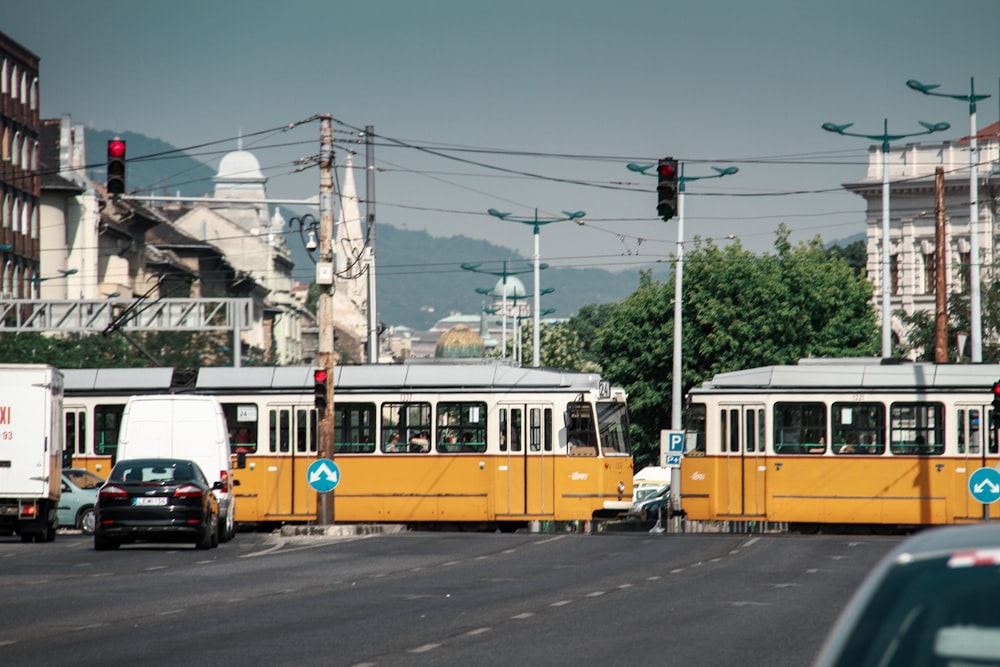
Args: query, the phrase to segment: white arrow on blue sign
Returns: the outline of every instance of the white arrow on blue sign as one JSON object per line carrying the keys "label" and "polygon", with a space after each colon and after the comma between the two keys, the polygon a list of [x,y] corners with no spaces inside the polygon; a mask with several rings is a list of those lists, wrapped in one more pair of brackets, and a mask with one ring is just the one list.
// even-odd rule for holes
{"label": "white arrow on blue sign", "polygon": [[975,501],[985,504],[991,504],[1000,499],[1000,470],[984,467],[976,470],[970,475],[968,484],[971,495]]}
{"label": "white arrow on blue sign", "polygon": [[339,483],[340,479],[340,472],[339,468],[335,462],[329,459],[323,459],[315,460],[309,467],[307,471],[308,484],[319,493],[326,493],[334,490]]}

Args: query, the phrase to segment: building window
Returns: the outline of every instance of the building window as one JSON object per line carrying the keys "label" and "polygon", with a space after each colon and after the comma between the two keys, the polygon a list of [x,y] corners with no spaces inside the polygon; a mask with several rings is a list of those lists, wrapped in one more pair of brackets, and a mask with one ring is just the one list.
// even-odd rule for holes
{"label": "building window", "polygon": [[971,272],[971,252],[959,252],[959,288],[961,293],[968,293],[970,288]]}
{"label": "building window", "polygon": [[924,294],[931,294],[935,292],[936,284],[937,266],[935,253],[933,251],[928,253],[923,253],[924,271]]}
{"label": "building window", "polygon": [[900,293],[900,268],[899,253],[890,255],[891,294],[895,295]]}

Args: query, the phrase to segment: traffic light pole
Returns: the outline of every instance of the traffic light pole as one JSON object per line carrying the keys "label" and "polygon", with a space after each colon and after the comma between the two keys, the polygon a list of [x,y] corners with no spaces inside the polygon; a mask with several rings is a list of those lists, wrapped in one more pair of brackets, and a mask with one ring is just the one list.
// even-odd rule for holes
{"label": "traffic light pole", "polygon": [[[332,283],[332,275],[328,285],[317,279],[319,289],[318,304],[319,330],[318,346],[319,366],[326,371],[326,384],[327,392],[326,409],[317,414],[318,432],[318,458],[332,458],[334,431],[333,407],[334,403],[334,329]],[[334,261],[333,252],[333,142],[332,119],[331,115],[321,115],[320,136],[321,140],[320,155],[320,212],[319,241],[320,261],[317,266],[332,267]],[[335,521],[334,503],[334,491],[319,494],[319,524],[330,525]]]}

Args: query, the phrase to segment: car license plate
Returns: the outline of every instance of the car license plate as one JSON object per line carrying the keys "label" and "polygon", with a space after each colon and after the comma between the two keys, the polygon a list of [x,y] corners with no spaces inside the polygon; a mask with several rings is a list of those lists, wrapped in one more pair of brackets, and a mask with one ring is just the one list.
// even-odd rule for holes
{"label": "car license plate", "polygon": [[167,497],[135,497],[132,503],[136,506],[163,506],[167,504]]}

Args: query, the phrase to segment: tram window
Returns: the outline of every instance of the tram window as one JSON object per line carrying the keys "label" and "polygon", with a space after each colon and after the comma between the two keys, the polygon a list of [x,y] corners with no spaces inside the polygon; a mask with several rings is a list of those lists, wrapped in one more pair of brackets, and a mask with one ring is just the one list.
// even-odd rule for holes
{"label": "tram window", "polygon": [[730,422],[729,435],[729,452],[740,452],[739,433],[739,409],[733,409],[729,411]]}
{"label": "tram window", "polygon": [[518,408],[512,408],[510,412],[511,419],[510,422],[510,449],[514,452],[521,452],[522,410]]}
{"label": "tram window", "polygon": [[308,409],[297,408],[295,411],[296,427],[295,435],[296,451],[301,453],[308,452],[309,440],[310,433],[308,421]]}
{"label": "tram window", "polygon": [[[685,443],[685,455],[693,457],[705,456],[707,408],[704,403],[691,403],[685,412],[684,417]],[[760,422],[763,428],[763,418]]]}
{"label": "tram window", "polygon": [[507,429],[508,425],[507,412],[507,408],[500,408],[498,412],[499,418],[499,435],[500,451],[507,451]]}
{"label": "tram window", "polygon": [[271,452],[275,452],[288,453],[291,448],[291,425],[290,410],[286,408],[284,409],[272,409],[270,412],[269,427],[270,435],[270,441],[269,448]]}
{"label": "tram window", "polygon": [[597,444],[597,433],[594,426],[594,417],[590,404],[582,402],[575,402],[567,404],[566,425],[568,449],[568,456],[597,456],[598,451]]}
{"label": "tram window", "polygon": [[543,444],[544,450],[550,452],[553,450],[553,429],[552,416],[553,412],[551,408],[544,408],[544,418],[543,423],[544,427]]}
{"label": "tram window", "polygon": [[334,442],[333,447],[335,453],[371,453],[375,451],[374,435],[375,431],[375,405],[371,403],[352,403],[334,402]]}
{"label": "tram window", "polygon": [[541,451],[541,410],[538,408],[531,408],[528,415],[529,421],[528,444],[530,451]]}
{"label": "tram window", "polygon": [[757,433],[756,424],[756,412],[752,409],[747,409],[745,412],[746,422],[745,427],[746,449],[747,452],[756,452],[756,437]]}
{"label": "tram window", "polygon": [[885,450],[885,406],[881,403],[865,403],[841,402],[832,404],[832,413],[833,452],[837,454],[882,454]]}
{"label": "tram window", "polygon": [[597,403],[597,415],[603,454],[617,456],[630,454],[631,449],[627,408],[624,402],[608,402],[602,401]]}
{"label": "tram window", "polygon": [[944,405],[936,402],[921,402],[919,403],[892,403],[890,411],[890,452],[899,455],[940,455],[944,453]]}
{"label": "tram window", "polygon": [[81,410],[72,409],[65,412],[65,435],[64,450],[70,454],[84,454],[85,450],[87,434],[86,429],[86,410]]}
{"label": "tram window", "polygon": [[390,453],[407,452],[411,453],[428,452],[430,447],[431,419],[431,404],[423,402],[399,403],[392,402],[382,404],[382,433],[383,451]]}
{"label": "tram window", "polygon": [[991,454],[998,454],[998,447],[996,435],[997,430],[995,427],[996,423],[994,420],[1000,417],[990,408],[988,413],[990,421],[989,428],[987,429],[988,435],[988,452]]}
{"label": "tram window", "polygon": [[982,450],[982,432],[980,420],[981,410],[974,408],[969,409],[960,409],[956,410],[957,417],[956,430],[958,449],[958,454],[965,454],[967,447],[970,454],[980,454]]}
{"label": "tram window", "polygon": [[774,404],[774,448],[776,454],[821,454],[825,452],[827,417],[825,404],[818,402],[794,403],[787,402]]}
{"label": "tram window", "polygon": [[231,449],[234,454],[256,453],[258,446],[258,438],[259,434],[257,404],[222,403],[222,407],[228,426]]}
{"label": "tram window", "polygon": [[99,405],[95,407],[95,455],[110,455],[114,458],[117,452],[118,441],[121,419],[124,409],[124,403],[115,405]]}
{"label": "tram window", "polygon": [[436,450],[440,452],[485,452],[487,427],[486,418],[487,411],[485,402],[439,402],[437,406],[437,433]]}

